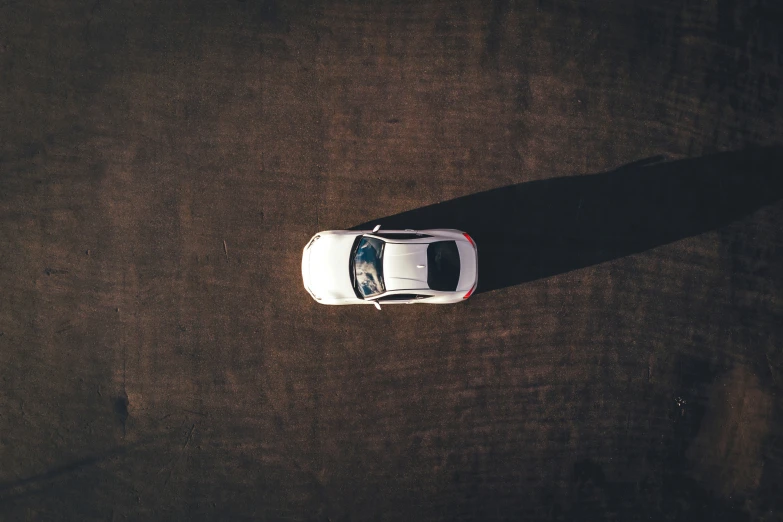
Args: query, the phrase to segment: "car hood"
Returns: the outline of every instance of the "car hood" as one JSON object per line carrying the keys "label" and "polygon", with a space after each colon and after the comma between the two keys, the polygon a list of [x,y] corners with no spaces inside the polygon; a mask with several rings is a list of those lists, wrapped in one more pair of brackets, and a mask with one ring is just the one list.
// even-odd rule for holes
{"label": "car hood", "polygon": [[420,244],[410,243],[406,244],[386,243],[383,260],[383,277],[387,291],[424,289],[428,288],[427,281],[427,244]]}
{"label": "car hood", "polygon": [[[309,271],[309,278],[305,279],[311,292],[318,298],[325,299],[332,299],[355,298],[355,294],[352,288],[349,269],[349,261],[351,248],[355,239],[358,234],[338,235],[324,234],[304,252],[303,271]],[[309,267],[305,268],[306,263]]]}

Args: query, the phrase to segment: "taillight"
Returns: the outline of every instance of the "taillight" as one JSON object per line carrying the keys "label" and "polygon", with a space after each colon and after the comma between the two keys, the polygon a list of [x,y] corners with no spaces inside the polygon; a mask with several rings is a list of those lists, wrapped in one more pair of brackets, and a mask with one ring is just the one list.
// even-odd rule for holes
{"label": "taillight", "polygon": [[464,296],[463,299],[466,299],[470,297],[474,291],[475,290],[475,286],[469,290]]}

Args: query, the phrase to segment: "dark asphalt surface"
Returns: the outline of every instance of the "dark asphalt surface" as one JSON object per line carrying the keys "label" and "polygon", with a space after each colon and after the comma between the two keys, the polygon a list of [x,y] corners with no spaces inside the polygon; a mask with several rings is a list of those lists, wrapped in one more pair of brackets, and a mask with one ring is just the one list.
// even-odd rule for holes
{"label": "dark asphalt surface", "polygon": [[[773,521],[783,519],[783,105],[783,5],[774,1],[606,1],[204,2],[2,0],[0,12],[0,520],[565,520]],[[323,307],[312,301],[301,285],[301,248],[315,231],[373,224],[455,227],[474,234],[480,251],[480,289],[468,302],[446,307]]]}

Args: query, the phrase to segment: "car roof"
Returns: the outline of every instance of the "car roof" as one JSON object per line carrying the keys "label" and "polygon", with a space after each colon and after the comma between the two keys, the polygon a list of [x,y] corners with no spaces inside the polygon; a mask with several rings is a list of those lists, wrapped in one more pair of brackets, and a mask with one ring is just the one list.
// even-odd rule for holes
{"label": "car roof", "polygon": [[383,277],[386,291],[420,289],[428,289],[427,280],[427,251],[428,243],[416,243],[408,242],[404,243],[392,242],[387,242],[383,253]]}

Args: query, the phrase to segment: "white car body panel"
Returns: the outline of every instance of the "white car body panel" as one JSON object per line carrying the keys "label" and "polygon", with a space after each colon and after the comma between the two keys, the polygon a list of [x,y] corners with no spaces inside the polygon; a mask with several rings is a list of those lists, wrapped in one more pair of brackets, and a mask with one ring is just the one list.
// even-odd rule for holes
{"label": "white car body panel", "polygon": [[383,261],[383,275],[387,291],[404,290],[413,288],[420,289],[428,288],[427,283],[427,249],[428,243],[391,243],[387,242],[385,247]]}
{"label": "white car body panel", "polygon": [[351,248],[356,237],[362,233],[340,234],[321,232],[319,236],[303,254],[303,277],[307,289],[316,300],[325,304],[335,304],[346,300],[364,302],[356,297],[351,285],[348,261]]}
{"label": "white car body panel", "polygon": [[477,278],[477,254],[476,249],[470,243],[466,242],[458,241],[457,244],[460,255],[461,269],[461,273],[457,288],[458,292],[466,292],[475,286]]}
{"label": "white car body panel", "polygon": [[[478,277],[477,248],[465,236],[463,232],[451,229],[409,230],[381,230],[376,235],[371,231],[324,231],[314,235],[303,250],[302,275],[305,288],[318,303],[333,305],[366,304],[442,304],[462,302],[467,292],[476,287]],[[358,298],[352,286],[349,260],[352,246],[358,236],[377,237],[385,242],[383,261],[383,277],[386,289],[383,294],[367,299]],[[460,258],[460,275],[456,291],[437,291],[429,288],[427,281],[427,248],[429,243],[450,240],[456,242]],[[383,234],[417,233],[425,236],[412,239],[390,239]],[[410,299],[394,300],[399,295],[414,296]]]}

